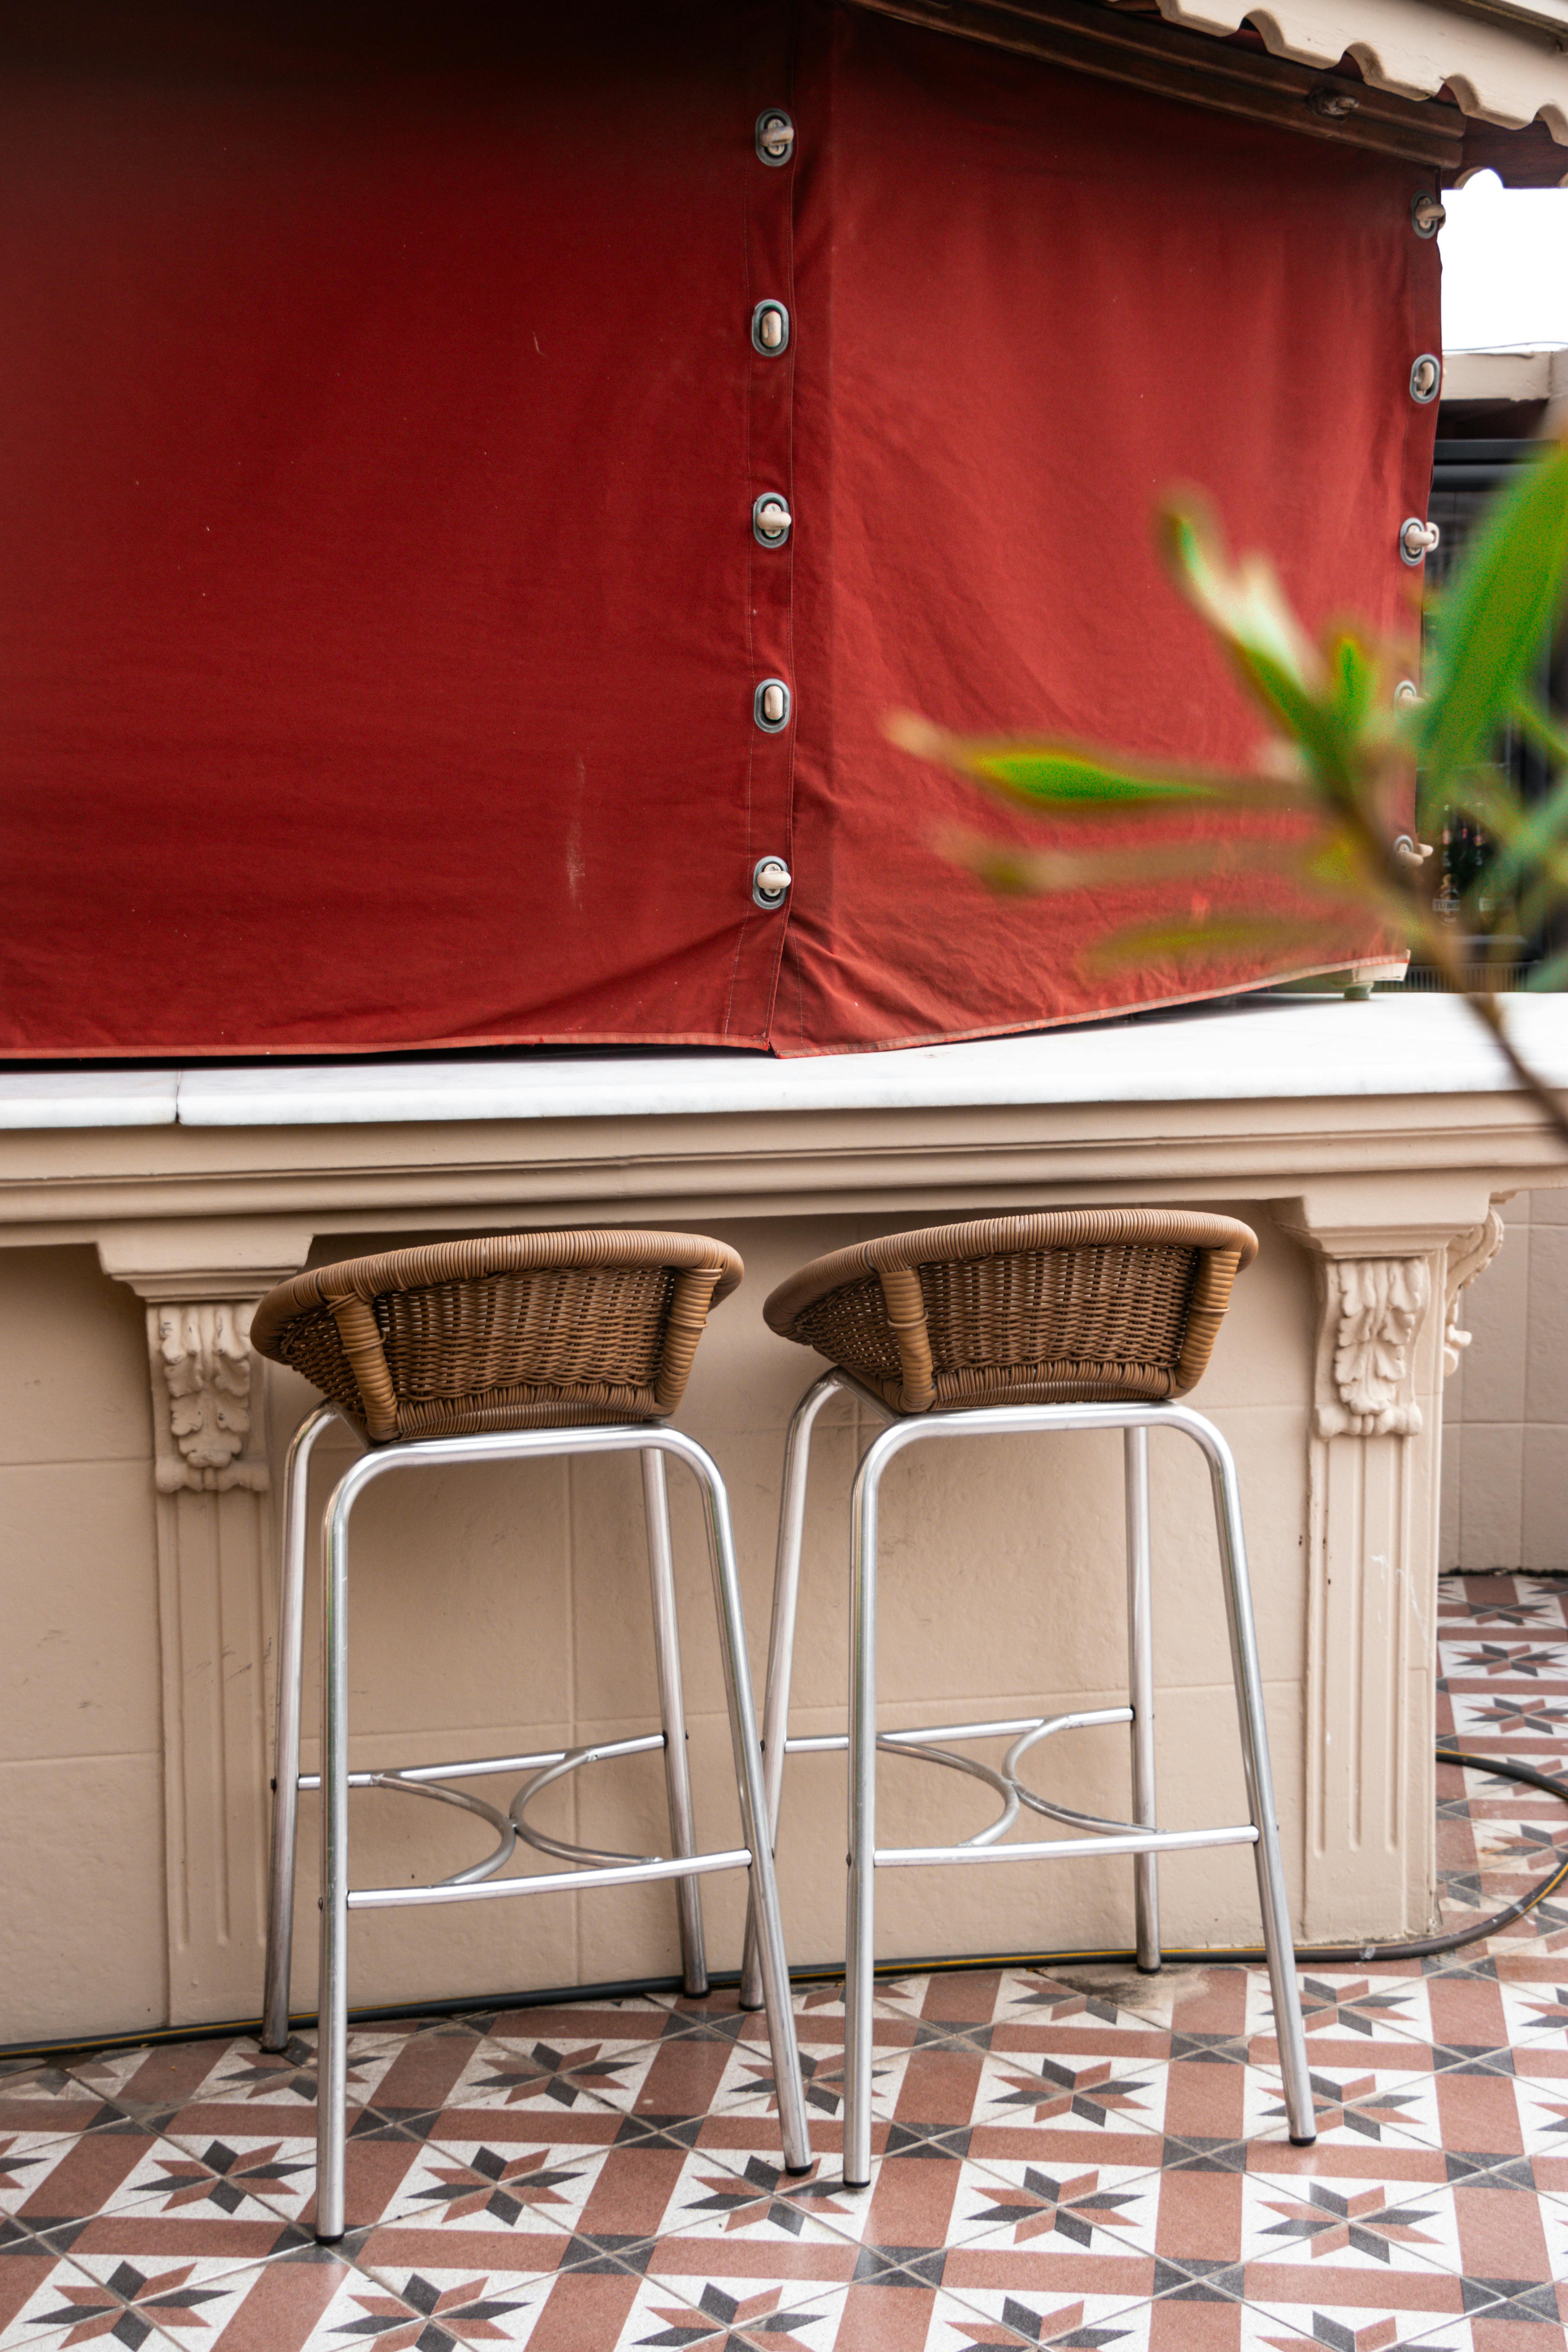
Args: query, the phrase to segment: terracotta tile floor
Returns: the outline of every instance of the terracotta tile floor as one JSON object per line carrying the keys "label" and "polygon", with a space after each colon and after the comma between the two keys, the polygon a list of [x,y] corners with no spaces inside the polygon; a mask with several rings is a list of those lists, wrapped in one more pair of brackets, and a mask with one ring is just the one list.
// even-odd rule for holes
{"label": "terracotta tile floor", "polygon": [[[310,2038],[273,2060],[249,2041],[190,2042],[0,2072],[0,2345],[288,2352],[308,2346],[416,2352],[527,2344],[533,2352],[950,2352],[1050,2345],[1137,2352],[1325,2346],[1336,2352],[1566,2352],[1568,2338],[1568,1903],[1554,1902],[1510,1933],[1442,1961],[1303,1973],[1321,2138],[1310,2152],[1288,2145],[1265,1978],[1246,1967],[1179,1968],[1152,1980],[1113,1970],[963,1972],[887,1981],[879,2000],[878,2178],[858,2195],[838,2185],[842,2011],[837,1987],[803,1989],[797,2005],[819,2171],[804,2184],[781,2179],[766,2041],[730,1995],[588,2003],[385,2027],[354,2035],[349,2237],[329,2254],[309,2238],[313,2150]],[[1568,1584],[1499,1576],[1450,1580],[1445,1594],[1440,1729],[1475,1748],[1563,1769],[1568,1727]],[[1441,1774],[1439,1837],[1451,1920],[1505,1904],[1568,1845],[1564,1808],[1513,1784],[1449,1768]]]}

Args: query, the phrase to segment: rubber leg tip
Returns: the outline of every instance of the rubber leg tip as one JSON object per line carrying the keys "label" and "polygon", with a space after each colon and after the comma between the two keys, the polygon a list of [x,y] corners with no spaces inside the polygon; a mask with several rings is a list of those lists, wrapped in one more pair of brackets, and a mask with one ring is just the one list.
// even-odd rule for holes
{"label": "rubber leg tip", "polygon": [[1290,2145],[1299,2147],[1315,2147],[1317,2137],[1316,2132],[1304,2136],[1289,2135]]}
{"label": "rubber leg tip", "polygon": [[760,2013],[763,2009],[765,2004],[761,2000],[753,2001],[740,2000],[737,2005],[743,2013]]}
{"label": "rubber leg tip", "polygon": [[1152,1964],[1137,1963],[1137,1972],[1149,1977],[1156,1976],[1162,1973],[1162,1963],[1157,1961]]}
{"label": "rubber leg tip", "polygon": [[807,2178],[817,2168],[814,2159],[802,2166],[784,2166],[786,2175],[791,2178]]}
{"label": "rubber leg tip", "polygon": [[861,2180],[851,2179],[846,2175],[843,2185],[847,2190],[859,2190],[867,2189],[871,2185],[868,2178]]}

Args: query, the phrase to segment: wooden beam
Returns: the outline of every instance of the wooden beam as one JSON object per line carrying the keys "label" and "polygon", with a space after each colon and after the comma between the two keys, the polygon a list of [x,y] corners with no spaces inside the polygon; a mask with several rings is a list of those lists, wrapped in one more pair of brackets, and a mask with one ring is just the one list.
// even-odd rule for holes
{"label": "wooden beam", "polygon": [[[850,0],[850,5],[1107,79],[1136,89],[1337,143],[1377,152],[1453,176],[1466,167],[1467,119],[1448,100],[1408,100],[1342,75],[1305,68],[1256,48],[1171,26],[1163,20],[1113,11],[1090,0]],[[1500,148],[1512,134],[1478,124]],[[1558,149],[1567,171],[1568,149]]]}

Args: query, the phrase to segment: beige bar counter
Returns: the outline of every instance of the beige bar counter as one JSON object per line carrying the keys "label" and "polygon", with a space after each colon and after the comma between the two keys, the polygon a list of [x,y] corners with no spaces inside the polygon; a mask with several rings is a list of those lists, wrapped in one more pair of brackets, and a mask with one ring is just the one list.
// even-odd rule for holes
{"label": "beige bar counter", "polygon": [[[730,1486],[760,1678],[784,1423],[816,1360],[765,1331],[761,1298],[804,1257],[889,1227],[1009,1208],[1178,1200],[1236,1212],[1261,1234],[1196,1402],[1226,1430],[1241,1469],[1290,1885],[1300,1929],[1313,1939],[1418,1932],[1431,1907],[1433,1647],[1442,1381],[1463,1299],[1498,1241],[1494,1201],[1568,1180],[1562,1154],[1458,1006],[1403,997],[1256,1000],[1036,1037],[808,1062],[613,1054],[181,1071],[15,1071],[0,1076],[0,1444],[5,1498],[0,1610],[0,2042],[256,2015],[259,1999],[279,1467],[310,1392],[247,1351],[247,1313],[267,1286],[309,1261],[447,1234],[595,1221],[698,1226],[741,1248],[748,1281],[713,1318],[679,1421],[711,1449]],[[367,1500],[352,1611],[355,1762],[534,1749],[656,1728],[637,1475],[629,1464],[550,1464],[471,1471]],[[1124,1693],[1119,1466],[1114,1439],[954,1445],[895,1471],[885,1488],[883,1687],[889,1719],[912,1723],[1119,1703]],[[352,1929],[356,2005],[666,1975],[676,1966],[673,1903],[658,1887],[360,1917]],[[1238,1817],[1242,1801],[1216,1565],[1198,1465],[1158,1435],[1153,1444],[1160,1812],[1167,1827]],[[1129,1866],[1096,1864],[889,1874],[879,1901],[888,1957],[1125,1946],[1131,1923]],[[838,1728],[845,1693],[846,1493],[859,1432],[846,1404],[817,1454],[796,1675],[796,1729]],[[843,1762],[815,1755],[790,1764],[781,1866],[793,1959],[830,1963],[842,1953]],[[700,1531],[678,1478],[676,1530],[700,1832],[728,1843],[736,1832]],[[440,1808],[376,1792],[354,1801],[358,1883],[439,1875],[485,1851],[487,1832]],[[539,1809],[564,1835],[651,1852],[664,1841],[657,1756],[580,1774]],[[1190,1946],[1255,1939],[1250,1858],[1237,1850],[1169,1859],[1162,1873],[1166,1940]],[[989,1816],[977,1784],[893,1759],[884,1780],[889,1840],[967,1833]],[[1092,1812],[1125,1809],[1126,1733],[1101,1728],[1051,1742],[1038,1784]],[[1521,1034],[1556,1082],[1568,1084],[1568,1000],[1521,1002]],[[741,1881],[706,1882],[712,1962],[737,1963]],[[312,2000],[314,1902],[300,1904],[296,2005]]]}

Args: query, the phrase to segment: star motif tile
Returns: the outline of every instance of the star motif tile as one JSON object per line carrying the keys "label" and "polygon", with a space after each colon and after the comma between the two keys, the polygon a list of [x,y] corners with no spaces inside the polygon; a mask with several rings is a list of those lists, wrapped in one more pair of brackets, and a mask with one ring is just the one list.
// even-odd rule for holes
{"label": "star motif tile", "polygon": [[[540,2003],[357,2028],[351,2038],[348,2233],[335,2251],[313,2242],[315,2037],[300,2030],[278,2054],[238,2034],[0,2063],[0,2346],[229,2352],[458,2352],[458,2347],[532,2345],[543,2352],[1015,2352],[1030,2346],[1190,2352],[1568,2352],[1568,1899],[1552,1898],[1487,1941],[1419,1961],[1300,1969],[1318,2142],[1290,2147],[1266,1971],[1233,1961],[1184,1962],[1142,1978],[1129,1964],[911,1969],[876,1987],[872,2184],[843,2185],[843,1982],[800,1982],[793,1993],[816,2162],[804,2179],[784,2174],[766,2028],[722,1985],[699,2001],[677,1993]],[[1563,1772],[1568,1688],[1568,1582],[1494,1575],[1443,1582],[1444,1721],[1483,1756]],[[1568,1809],[1486,1767],[1438,1768],[1439,1870],[1445,1919],[1472,1923],[1537,1884],[1568,1849]]]}

